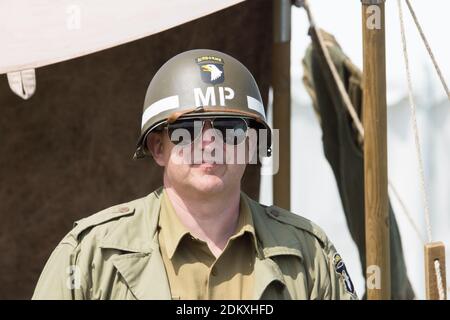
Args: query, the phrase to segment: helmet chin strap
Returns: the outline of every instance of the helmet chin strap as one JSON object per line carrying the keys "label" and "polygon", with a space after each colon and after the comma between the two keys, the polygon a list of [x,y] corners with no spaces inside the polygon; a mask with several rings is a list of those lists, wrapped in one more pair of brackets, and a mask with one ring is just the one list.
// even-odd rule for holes
{"label": "helmet chin strap", "polygon": [[174,112],[169,115],[167,119],[167,123],[173,123],[178,120],[181,116],[191,113],[200,109],[201,110],[203,110],[203,108],[192,108],[190,109],[184,110],[182,111]]}
{"label": "helmet chin strap", "polygon": [[201,111],[207,114],[207,113],[220,112],[234,113],[237,115],[241,115],[250,117],[257,121],[257,122],[264,123],[260,116],[259,116],[254,113],[244,111],[240,110],[223,108],[211,108],[197,107],[199,108],[194,108],[188,109],[170,114],[168,118],[167,119],[167,123],[173,123],[179,119],[181,117],[185,115],[188,115],[192,113]]}

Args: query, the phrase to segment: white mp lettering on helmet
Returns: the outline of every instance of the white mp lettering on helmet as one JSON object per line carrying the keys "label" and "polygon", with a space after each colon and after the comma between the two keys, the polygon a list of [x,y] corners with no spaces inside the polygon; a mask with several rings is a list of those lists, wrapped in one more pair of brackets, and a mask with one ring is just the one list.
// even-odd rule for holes
{"label": "white mp lettering on helmet", "polygon": [[[204,93],[202,89],[197,87],[193,89],[195,104],[196,107],[212,106],[216,106],[217,104],[215,87],[206,87],[206,92]],[[226,100],[231,100],[234,98],[235,94],[233,89],[229,87],[218,87],[219,103],[220,106],[226,106]]]}

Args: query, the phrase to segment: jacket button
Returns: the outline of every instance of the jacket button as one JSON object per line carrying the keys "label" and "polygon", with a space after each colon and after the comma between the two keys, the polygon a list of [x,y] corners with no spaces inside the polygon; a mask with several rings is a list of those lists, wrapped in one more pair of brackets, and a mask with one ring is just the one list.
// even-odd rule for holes
{"label": "jacket button", "polygon": [[125,213],[129,211],[129,208],[127,207],[120,207],[119,210],[120,213]]}
{"label": "jacket button", "polygon": [[217,274],[217,268],[214,266],[211,271],[212,276],[216,276]]}
{"label": "jacket button", "polygon": [[279,216],[279,212],[276,210],[272,209],[271,211],[270,209],[270,212],[273,216],[278,217]]}

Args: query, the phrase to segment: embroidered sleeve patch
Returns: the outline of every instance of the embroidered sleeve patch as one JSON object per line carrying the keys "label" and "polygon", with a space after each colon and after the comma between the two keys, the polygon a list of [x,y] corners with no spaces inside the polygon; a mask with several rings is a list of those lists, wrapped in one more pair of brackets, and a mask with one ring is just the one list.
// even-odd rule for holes
{"label": "embroidered sleeve patch", "polygon": [[344,283],[345,288],[347,292],[353,295],[355,295],[355,289],[351,279],[347,270],[344,262],[340,255],[336,252],[333,257],[334,268],[336,273],[340,276]]}

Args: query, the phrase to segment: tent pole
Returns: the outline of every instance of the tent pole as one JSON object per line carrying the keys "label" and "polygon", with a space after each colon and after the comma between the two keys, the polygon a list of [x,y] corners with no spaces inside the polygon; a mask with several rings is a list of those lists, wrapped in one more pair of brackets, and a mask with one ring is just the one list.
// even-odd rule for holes
{"label": "tent pole", "polygon": [[274,158],[279,157],[278,173],[273,176],[273,201],[275,205],[282,207],[288,210],[290,209],[290,125],[291,115],[290,68],[290,51],[291,29],[291,0],[273,0],[273,23],[272,72],[273,106],[273,129],[279,129],[279,144],[274,143],[273,148]]}
{"label": "tent pole", "polygon": [[365,204],[366,261],[367,291],[367,298],[371,300],[379,300],[390,299],[390,252],[389,229],[388,190],[387,165],[387,122],[385,40],[385,0],[361,0],[362,4],[363,54],[363,121],[365,133],[364,152]]}

